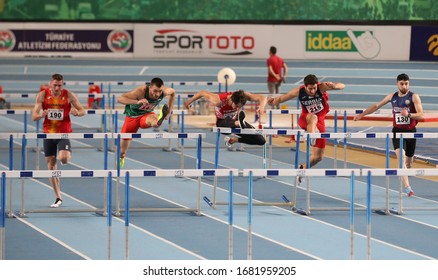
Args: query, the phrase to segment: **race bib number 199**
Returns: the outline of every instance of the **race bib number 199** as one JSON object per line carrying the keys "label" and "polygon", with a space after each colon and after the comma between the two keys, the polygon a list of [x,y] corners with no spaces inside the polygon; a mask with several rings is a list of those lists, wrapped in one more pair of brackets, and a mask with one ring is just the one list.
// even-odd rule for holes
{"label": "race bib number 199", "polygon": [[64,116],[64,110],[62,109],[48,109],[48,115],[47,115],[49,120],[63,120]]}

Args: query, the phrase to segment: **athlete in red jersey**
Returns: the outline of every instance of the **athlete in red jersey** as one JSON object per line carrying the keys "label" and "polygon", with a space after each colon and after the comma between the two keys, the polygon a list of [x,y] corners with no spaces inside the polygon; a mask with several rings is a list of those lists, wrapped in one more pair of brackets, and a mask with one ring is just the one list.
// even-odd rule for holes
{"label": "athlete in red jersey", "polygon": [[[265,112],[264,108],[267,100],[265,96],[240,90],[232,92],[217,94],[205,90],[201,90],[192,97],[187,100],[183,105],[188,109],[193,102],[203,97],[215,106],[216,124],[217,127],[241,128],[254,128],[244,120],[245,116],[244,112],[242,108],[245,104],[247,100],[258,102],[259,105],[256,111],[260,116]],[[238,142],[253,145],[264,145],[266,141],[262,135],[237,134],[238,137],[225,137],[227,148],[231,149],[232,144]]]}
{"label": "athlete in red jersey", "polygon": [[[418,94],[414,93],[409,90],[409,76],[403,73],[397,76],[397,83],[398,91],[389,94],[379,102],[370,106],[361,113],[355,116],[354,121],[361,120],[363,116],[370,114],[374,112],[386,104],[391,103],[393,110],[393,138],[392,140],[397,159],[400,159],[400,140],[395,137],[396,133],[407,132],[416,132],[416,126],[419,120],[423,120],[423,111],[421,99]],[[403,154],[403,168],[411,168],[416,147],[416,138],[410,139],[403,139],[402,156]],[[402,176],[402,180],[405,187],[406,194],[410,197],[414,195],[414,192],[410,186],[408,176]]]}
{"label": "athlete in red jersey", "polygon": [[[329,112],[328,95],[327,90],[340,90],[345,88],[344,83],[322,82],[320,83],[315,75],[309,74],[304,79],[304,85],[293,89],[286,94],[275,98],[269,98],[267,103],[274,105],[284,102],[293,98],[298,98],[302,107],[302,113],[300,116],[298,124],[303,129],[310,133],[326,131],[325,124],[325,115]],[[310,167],[315,165],[323,159],[326,143],[326,139],[312,139],[311,143],[313,147],[313,152],[310,161]],[[302,164],[299,168],[305,168]]]}
{"label": "athlete in red jersey", "polygon": [[[64,85],[63,76],[59,74],[54,74],[49,88],[43,90],[38,93],[32,114],[33,121],[37,121],[44,117],[44,133],[72,133],[70,114],[74,116],[84,116],[85,112],[76,95],[68,89],[63,89]],[[63,164],[67,164],[71,157],[71,147],[69,139],[44,139],[43,145],[47,164],[49,170],[57,170],[57,158]],[[56,200],[50,207],[59,207],[62,203],[59,178],[52,177],[50,181],[55,193]]]}

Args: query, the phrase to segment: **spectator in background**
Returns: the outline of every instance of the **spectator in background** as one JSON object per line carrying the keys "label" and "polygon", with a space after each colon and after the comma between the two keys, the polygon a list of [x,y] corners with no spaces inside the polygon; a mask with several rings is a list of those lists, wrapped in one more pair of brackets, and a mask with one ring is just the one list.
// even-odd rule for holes
{"label": "spectator in background", "polygon": [[[271,95],[280,93],[279,90],[281,83],[284,82],[288,72],[287,66],[283,59],[277,55],[277,49],[275,46],[271,46],[269,52],[269,58],[267,59],[268,75],[267,82],[269,94]],[[279,105],[273,107],[271,108],[279,108]]]}

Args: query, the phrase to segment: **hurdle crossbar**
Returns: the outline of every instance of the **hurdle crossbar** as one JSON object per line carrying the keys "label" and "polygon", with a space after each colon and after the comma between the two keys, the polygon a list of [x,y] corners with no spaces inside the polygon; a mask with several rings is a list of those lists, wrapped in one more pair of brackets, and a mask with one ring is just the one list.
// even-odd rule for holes
{"label": "hurdle crossbar", "polygon": [[[307,177],[306,198],[306,205],[305,210],[297,209],[297,212],[302,214],[309,215],[313,211],[345,211],[350,209],[350,207],[333,207],[329,208],[325,207],[310,207],[310,188],[309,177],[325,177],[329,176],[344,177],[349,177],[354,172],[355,176],[368,176],[368,172],[373,176],[438,176],[438,169],[428,168],[430,169],[364,169],[243,169],[242,174],[244,176],[249,176],[249,172],[251,171],[252,175],[261,177],[288,176],[292,177],[295,176]],[[438,207],[406,207],[402,208],[400,204],[400,210],[399,214],[403,213],[403,209],[408,210],[438,210]],[[366,210],[366,207],[362,206],[357,210]],[[373,211],[381,211],[381,208],[374,208]],[[298,206],[292,205],[296,208]]]}
{"label": "hurdle crossbar", "polygon": [[[199,216],[201,212],[200,203],[201,205],[201,177],[227,177],[231,174],[238,174],[238,169],[151,169],[147,170],[122,170],[119,177],[126,177],[128,173],[130,177],[173,177],[177,178],[198,177],[197,208],[180,207],[164,208],[132,208],[128,211],[143,212],[194,212]],[[108,177],[108,174],[117,174],[117,170],[58,170],[54,171],[46,170],[23,170],[17,171],[2,171],[2,177],[14,179],[39,178],[104,178]],[[101,211],[104,213],[109,213],[103,209],[94,208],[90,209],[68,209],[56,208],[57,209],[25,210],[23,206],[18,215],[24,218],[26,213],[56,213],[93,212]],[[126,212],[126,209],[120,209],[121,212]],[[116,178],[112,177],[113,181]],[[124,186],[127,188],[131,186]]]}

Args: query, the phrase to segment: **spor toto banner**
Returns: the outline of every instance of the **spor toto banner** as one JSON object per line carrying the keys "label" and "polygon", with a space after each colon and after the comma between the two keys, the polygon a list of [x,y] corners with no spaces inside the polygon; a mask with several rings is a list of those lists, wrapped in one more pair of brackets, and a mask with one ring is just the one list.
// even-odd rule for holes
{"label": "spor toto banner", "polygon": [[182,24],[178,25],[174,24],[140,24],[135,26],[135,32],[137,40],[134,40],[135,57],[164,57],[193,58],[205,57],[208,58],[222,58],[226,59],[237,58],[267,58],[270,45],[272,41],[273,26],[249,25],[230,25]]}

